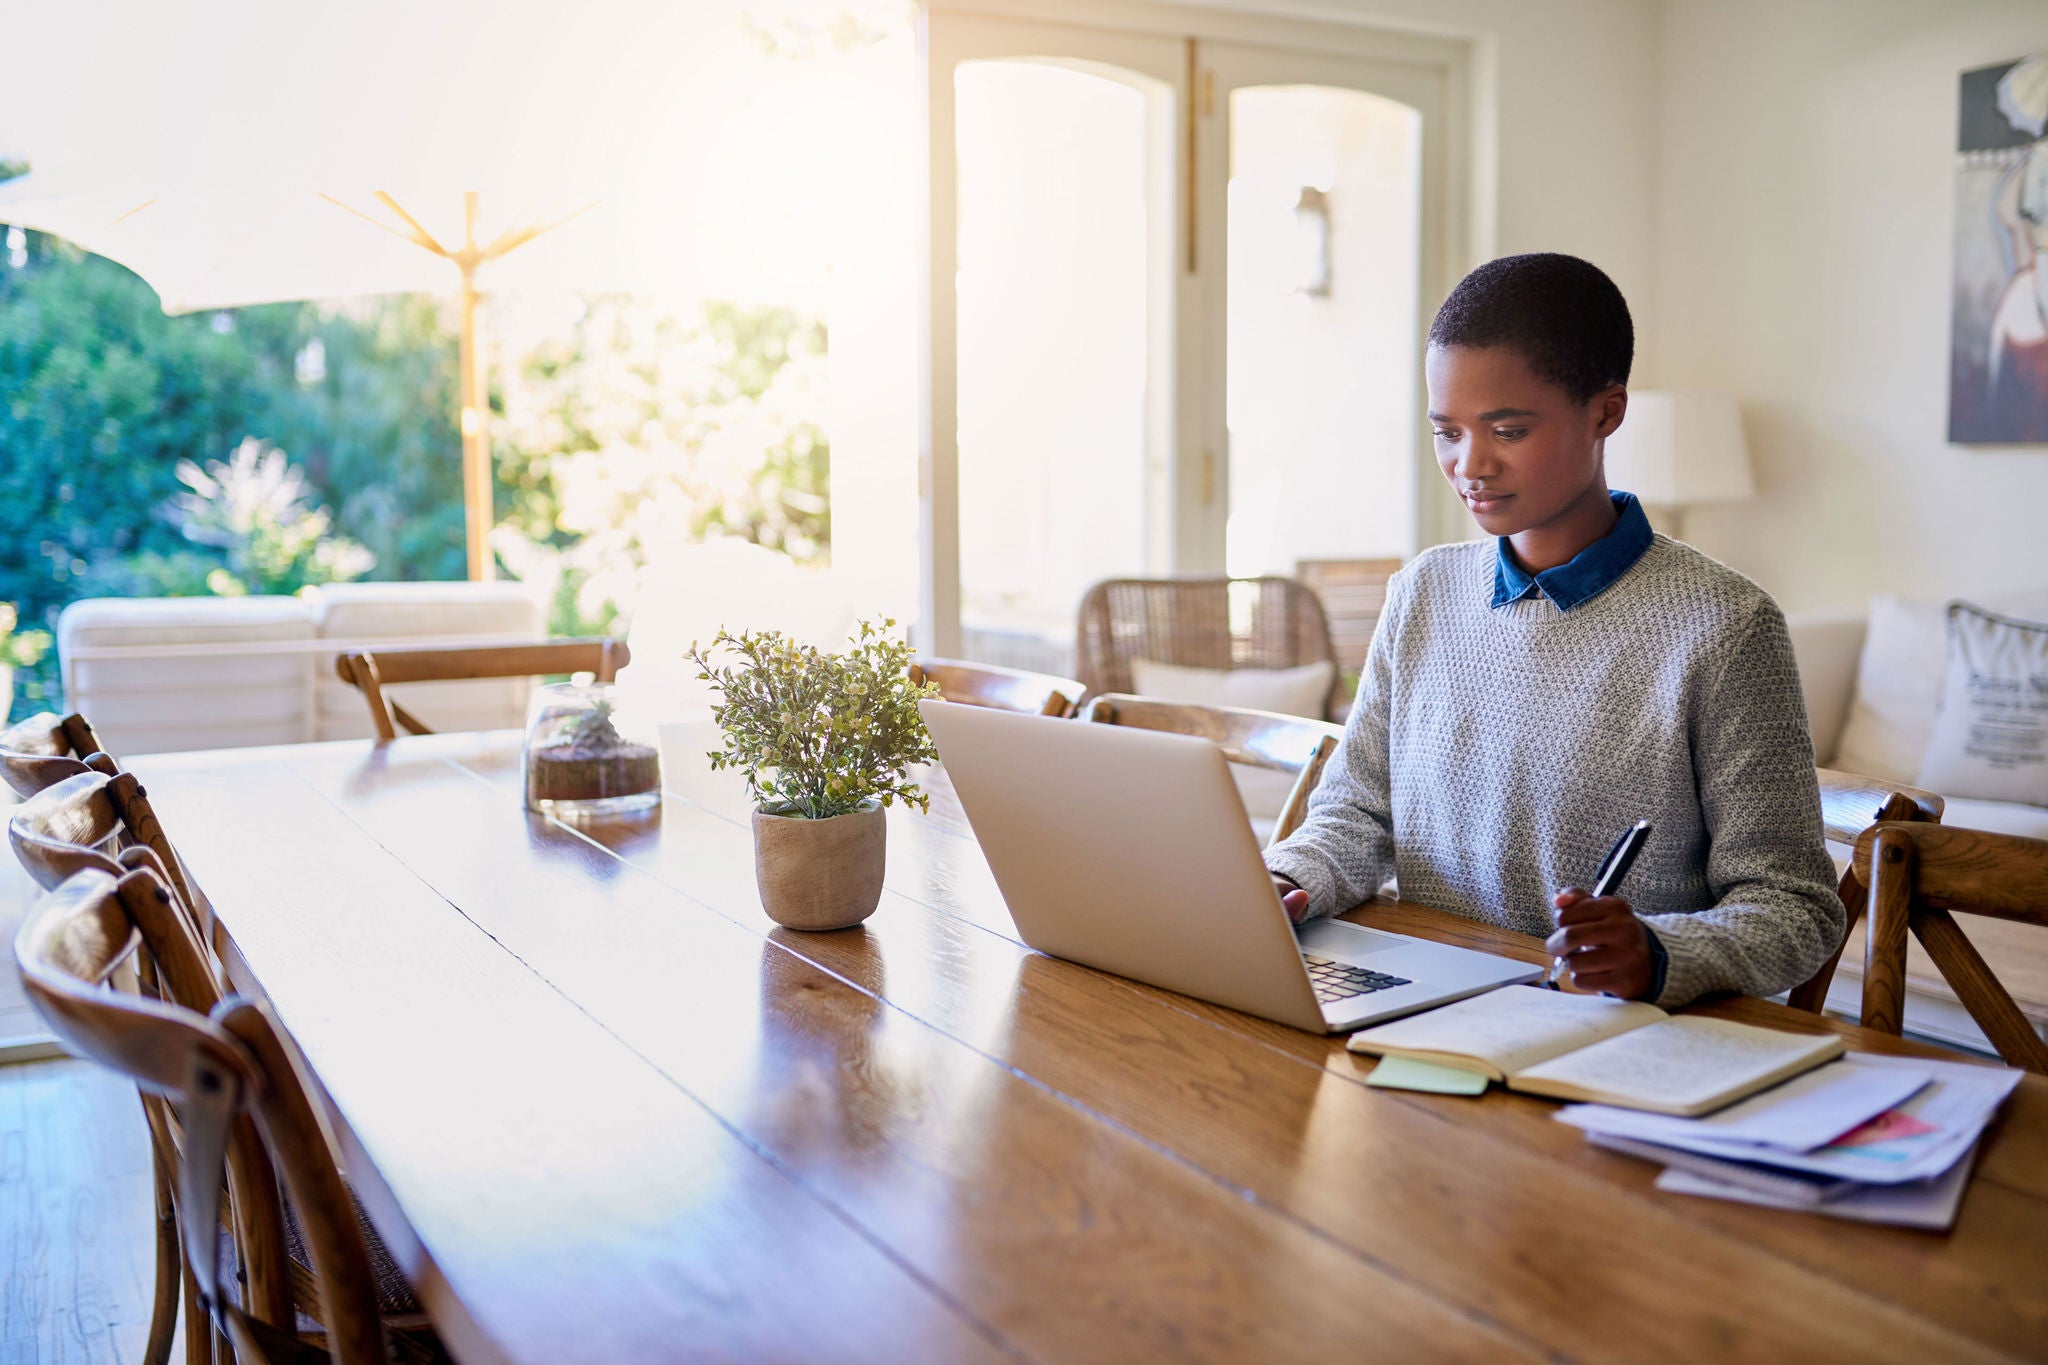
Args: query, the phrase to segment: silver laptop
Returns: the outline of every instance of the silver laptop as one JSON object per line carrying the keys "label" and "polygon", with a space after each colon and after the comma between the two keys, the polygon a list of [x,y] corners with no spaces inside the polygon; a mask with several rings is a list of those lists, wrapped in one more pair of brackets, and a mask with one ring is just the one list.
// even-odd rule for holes
{"label": "silver laptop", "polygon": [[1543,975],[1540,966],[1325,919],[1295,930],[1280,903],[1222,751],[1204,739],[1075,720],[1060,720],[928,700],[919,704],[944,764],[1024,941],[1039,951],[1309,1031],[1337,1033]]}

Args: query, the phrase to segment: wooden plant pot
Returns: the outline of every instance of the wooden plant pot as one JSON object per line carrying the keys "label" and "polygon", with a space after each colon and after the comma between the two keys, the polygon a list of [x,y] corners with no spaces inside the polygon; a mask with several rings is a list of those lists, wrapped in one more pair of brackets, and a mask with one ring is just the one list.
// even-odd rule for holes
{"label": "wooden plant pot", "polygon": [[757,883],[764,911],[777,923],[796,930],[821,931],[850,927],[866,919],[877,908],[884,881],[886,854],[884,810],[875,802],[851,814],[824,819],[779,816],[756,809],[752,815]]}

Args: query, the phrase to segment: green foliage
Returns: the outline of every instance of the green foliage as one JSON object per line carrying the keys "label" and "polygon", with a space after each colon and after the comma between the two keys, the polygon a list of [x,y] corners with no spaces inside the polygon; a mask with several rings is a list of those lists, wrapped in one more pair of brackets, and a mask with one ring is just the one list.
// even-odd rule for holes
{"label": "green foliage", "polygon": [[[275,592],[363,572],[389,580],[457,580],[466,573],[454,337],[437,299],[402,295],[341,305],[293,303],[166,318],[152,289],[123,267],[31,231],[22,266],[0,251],[0,598],[17,602],[25,622],[52,628],[61,607],[84,596]],[[814,418],[823,411],[824,328],[788,310],[711,304],[687,321],[625,297],[597,297],[567,337],[503,362],[494,401],[500,523],[492,544],[513,575],[532,581],[553,601],[551,628],[567,634],[609,633],[633,603],[632,584],[651,544],[730,533],[815,563],[830,556],[829,447]],[[55,660],[46,658],[19,679],[23,701],[55,695]],[[294,469],[239,454],[251,437],[290,454]]]}
{"label": "green foliage", "polygon": [[504,384],[504,413],[495,426],[499,481],[512,492],[497,546],[509,569],[524,580],[554,582],[555,629],[584,634],[632,607],[635,579],[650,546],[731,534],[815,564],[830,557],[829,444],[814,418],[824,409],[825,330],[789,310],[706,303],[695,322],[626,296],[593,296],[567,335],[532,349]]}
{"label": "green foliage", "polygon": [[713,768],[741,770],[756,804],[769,813],[820,819],[852,813],[872,799],[887,807],[899,798],[923,811],[930,797],[906,780],[909,766],[938,757],[916,706],[921,698],[938,694],[935,684],[911,682],[907,669],[914,654],[908,644],[883,634],[896,623],[886,619],[880,627],[862,620],[847,652],[830,654],[773,632],[719,633],[710,649],[727,648],[741,662],[719,668],[704,648],[694,645],[687,656],[723,696],[712,712],[724,733],[725,749],[709,754]]}
{"label": "green foliage", "polygon": [[594,757],[612,754],[627,746],[627,742],[617,729],[613,720],[614,706],[610,701],[599,701],[574,716],[559,733],[566,738],[567,751],[574,757]]}
{"label": "green foliage", "polygon": [[324,509],[308,507],[305,479],[280,450],[246,438],[227,462],[208,462],[203,469],[189,460],[177,465],[178,478],[191,490],[174,498],[169,514],[188,540],[217,549],[227,562],[209,575],[209,588],[218,595],[289,594],[309,585],[350,580],[371,569],[375,559],[358,543],[330,534],[330,518]]}
{"label": "green foliage", "polygon": [[[273,574],[233,565],[234,548],[188,540],[172,510],[193,489],[179,478],[180,463],[225,459],[248,436],[260,436],[293,453],[304,470],[306,500],[330,509],[335,530],[368,548],[383,578],[455,578],[464,574],[458,441],[454,432],[455,348],[431,300],[402,297],[345,309],[308,304],[269,305],[207,315],[166,317],[154,292],[126,268],[31,231],[24,265],[11,269],[0,254],[0,597],[18,601],[24,619],[51,628],[62,605],[88,595],[199,595],[229,581],[254,592],[295,579],[289,565]],[[19,690],[24,701],[55,695],[55,660],[45,660]]]}
{"label": "green foliage", "polygon": [[40,661],[47,653],[52,642],[50,632],[39,630],[18,630],[18,613],[14,602],[0,602],[0,664],[21,668],[31,667]]}

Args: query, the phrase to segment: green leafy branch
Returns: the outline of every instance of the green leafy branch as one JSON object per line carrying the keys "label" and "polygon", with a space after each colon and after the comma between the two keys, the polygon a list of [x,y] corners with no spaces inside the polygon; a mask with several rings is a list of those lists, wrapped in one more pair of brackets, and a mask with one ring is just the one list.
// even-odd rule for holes
{"label": "green leafy branch", "polygon": [[52,634],[43,630],[17,630],[18,616],[16,605],[11,602],[0,602],[0,664],[16,667],[32,667],[46,655],[52,642]]}
{"label": "green leafy branch", "polygon": [[[852,813],[872,799],[887,807],[897,800],[926,811],[930,797],[907,779],[910,766],[938,758],[916,704],[939,693],[935,685],[910,681],[911,647],[885,634],[896,622],[885,619],[880,626],[862,620],[847,651],[830,654],[774,631],[731,633],[721,630],[708,650],[695,644],[685,655],[723,697],[711,710],[723,732],[725,749],[708,754],[713,768],[742,771],[756,805],[769,813],[821,819]],[[710,652],[723,648],[738,661],[721,666],[713,662]]]}

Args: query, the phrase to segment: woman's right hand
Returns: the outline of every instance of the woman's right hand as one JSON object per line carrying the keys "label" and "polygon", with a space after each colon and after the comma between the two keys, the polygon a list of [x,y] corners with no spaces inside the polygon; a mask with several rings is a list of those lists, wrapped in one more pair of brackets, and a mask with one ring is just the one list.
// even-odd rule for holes
{"label": "woman's right hand", "polygon": [[1275,888],[1291,921],[1296,924],[1302,923],[1307,917],[1310,903],[1310,895],[1289,879],[1277,873],[1269,873]]}

